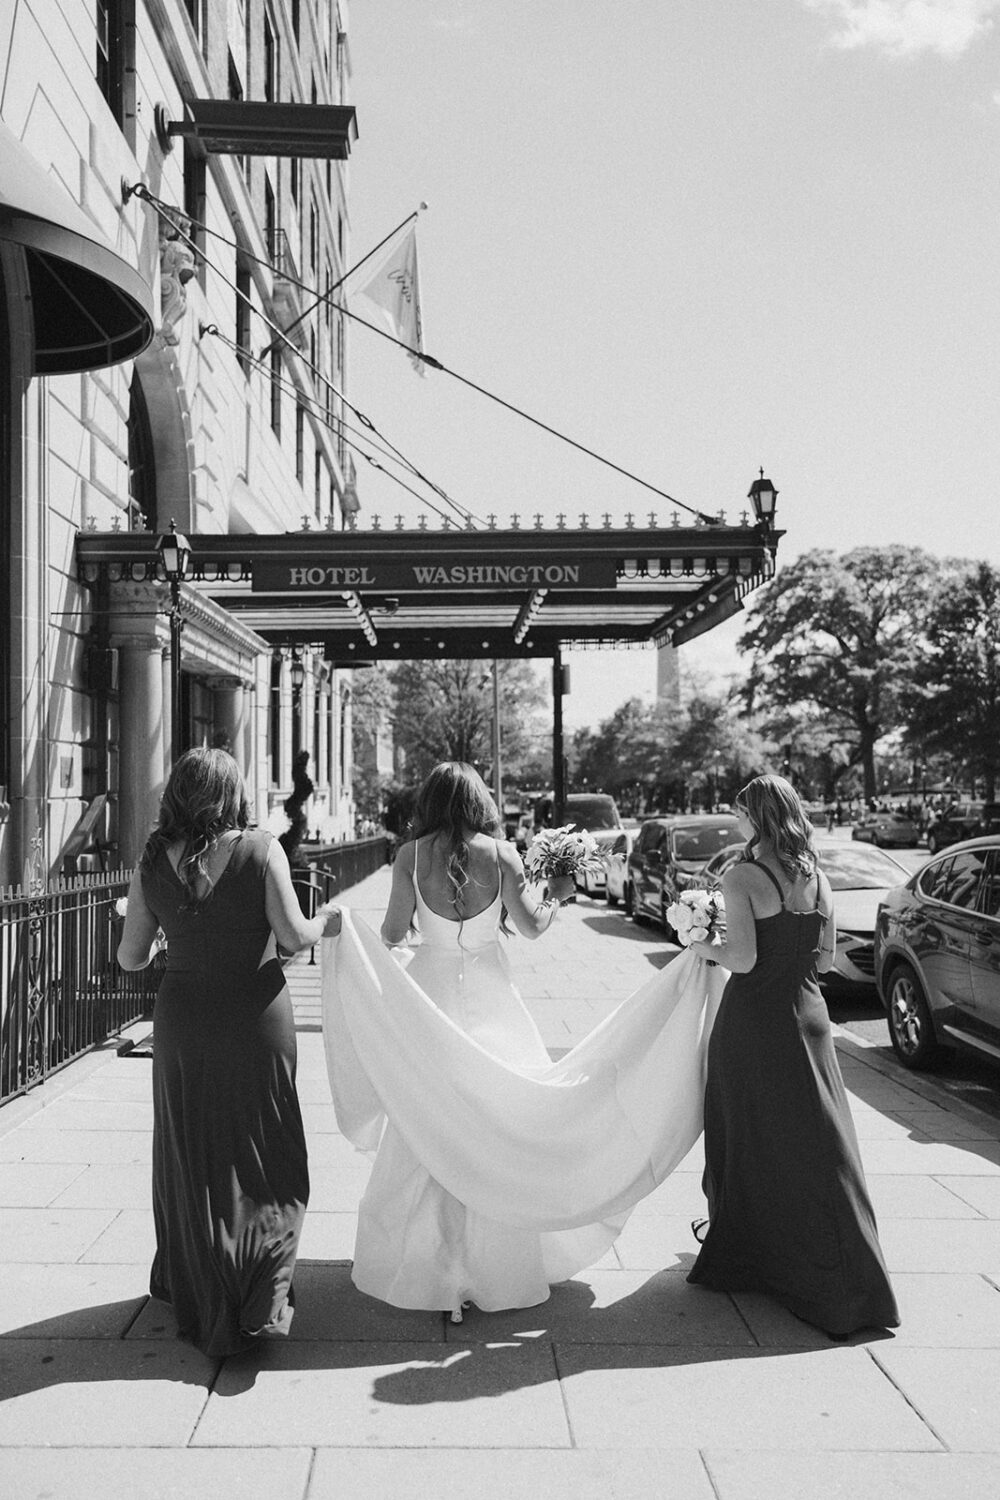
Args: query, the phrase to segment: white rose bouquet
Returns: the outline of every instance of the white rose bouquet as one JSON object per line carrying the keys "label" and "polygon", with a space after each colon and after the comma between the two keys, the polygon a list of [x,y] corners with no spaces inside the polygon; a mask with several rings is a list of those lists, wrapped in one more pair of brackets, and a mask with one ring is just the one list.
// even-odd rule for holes
{"label": "white rose bouquet", "polygon": [[722,941],[722,931],[725,921],[725,905],[721,891],[695,890],[685,890],[678,900],[668,907],[666,913],[667,919],[676,932],[680,944],[685,947],[696,941],[705,941],[718,946]]}
{"label": "white rose bouquet", "polygon": [[574,877],[585,869],[598,867],[603,862],[596,842],[588,832],[574,829],[571,824],[557,829],[544,829],[534,836],[525,857],[525,864],[530,876],[536,881],[563,876]]}

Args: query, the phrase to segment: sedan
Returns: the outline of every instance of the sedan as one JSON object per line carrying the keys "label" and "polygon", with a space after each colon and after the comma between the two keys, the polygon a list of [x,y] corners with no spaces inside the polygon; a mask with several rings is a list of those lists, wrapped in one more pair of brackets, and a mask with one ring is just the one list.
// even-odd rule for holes
{"label": "sedan", "polygon": [[[833,967],[821,977],[824,986],[831,989],[853,986],[873,987],[875,983],[874,935],[879,907],[891,889],[906,881],[909,872],[888,854],[870,847],[845,845],[823,846],[819,852],[820,866],[830,883],[834,898],[834,912],[837,928],[837,939]],[[725,871],[739,858],[742,848],[723,850],[709,862],[704,872],[712,887],[720,886]]]}
{"label": "sedan", "polygon": [[918,824],[902,811],[882,810],[865,814],[852,828],[852,840],[868,842],[880,847],[915,848],[920,844],[920,830]]}
{"label": "sedan", "polygon": [[930,1066],[941,1046],[966,1046],[1000,1060],[1000,836],[994,835],[961,843],[929,861],[900,887],[888,893],[879,910],[875,939],[875,967],[880,998],[885,1009],[892,1046],[903,1065],[914,1070]]}

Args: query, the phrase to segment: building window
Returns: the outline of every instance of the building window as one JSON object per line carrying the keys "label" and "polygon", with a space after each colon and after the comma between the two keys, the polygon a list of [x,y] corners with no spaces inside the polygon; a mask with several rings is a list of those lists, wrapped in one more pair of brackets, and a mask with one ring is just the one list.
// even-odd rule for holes
{"label": "building window", "polygon": [[121,126],[124,122],[124,85],[125,54],[124,39],[125,23],[123,0],[96,0],[96,81],[117,123]]}
{"label": "building window", "polygon": [[281,696],[282,659],[280,653],[272,656],[270,675],[270,696],[268,720],[268,733],[271,776],[272,785],[281,785],[282,706]]}
{"label": "building window", "polygon": [[250,312],[251,278],[249,267],[237,261],[236,276],[236,291],[235,318],[236,342],[239,347],[238,360],[245,376],[250,376]]}
{"label": "building window", "polygon": [[276,347],[270,351],[270,423],[272,430],[280,442],[281,436],[282,389],[281,383],[282,375],[282,357],[280,348]]}
{"label": "building window", "polygon": [[322,483],[324,463],[321,453],[317,447],[314,457],[314,501],[315,514],[318,520],[322,512]]}
{"label": "building window", "polygon": [[264,99],[268,102],[276,102],[279,98],[279,44],[272,27],[269,15],[265,11],[263,35],[264,81]]}
{"label": "building window", "polygon": [[265,170],[264,179],[264,230],[268,256],[273,262],[275,255],[276,234],[277,222],[275,193],[271,185],[269,174]]}
{"label": "building window", "polygon": [[156,475],[152,432],[146,400],[138,373],[134,372],[129,386],[128,445],[129,492],[129,529],[152,531],[157,530]]}
{"label": "building window", "polygon": [[310,203],[309,226],[309,269],[313,274],[316,270],[318,258],[318,217],[316,201],[313,195]]}
{"label": "building window", "polygon": [[195,35],[202,44],[203,51],[207,40],[206,35],[205,17],[203,12],[204,0],[183,0],[183,4]]}
{"label": "building window", "polygon": [[304,446],[305,412],[301,404],[296,404],[296,413],[295,455],[296,473],[296,480],[302,485],[304,477]]}
{"label": "building window", "polygon": [[205,241],[205,231],[203,227],[206,217],[206,193],[205,186],[206,176],[205,159],[189,139],[185,138],[183,149],[183,193],[184,213],[191,222],[190,235],[195,244],[197,272],[199,283],[204,289],[206,277],[206,265],[204,257]]}
{"label": "building window", "polygon": [[[231,50],[228,54],[228,96],[231,101],[242,101],[244,94],[241,77]],[[249,186],[251,157],[238,155],[235,158]]]}
{"label": "building window", "polygon": [[300,42],[300,0],[291,0],[291,8],[292,28],[296,44]]}
{"label": "building window", "polygon": [[300,184],[300,176],[301,168],[299,159],[292,157],[290,164],[290,188],[292,200],[297,211],[299,206]]}

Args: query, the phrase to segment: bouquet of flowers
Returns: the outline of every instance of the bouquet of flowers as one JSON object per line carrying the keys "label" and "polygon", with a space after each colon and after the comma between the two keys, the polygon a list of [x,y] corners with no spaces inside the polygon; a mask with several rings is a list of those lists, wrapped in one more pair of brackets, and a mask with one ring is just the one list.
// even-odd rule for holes
{"label": "bouquet of flowers", "polygon": [[575,829],[571,824],[556,829],[543,829],[534,836],[525,857],[526,868],[533,880],[538,881],[559,876],[575,876],[588,868],[593,869],[603,862],[596,842],[587,831]]}
{"label": "bouquet of flowers", "polygon": [[696,941],[706,941],[714,945],[721,944],[725,918],[725,906],[722,891],[686,890],[666,911],[667,919],[676,932],[680,944],[685,947]]}

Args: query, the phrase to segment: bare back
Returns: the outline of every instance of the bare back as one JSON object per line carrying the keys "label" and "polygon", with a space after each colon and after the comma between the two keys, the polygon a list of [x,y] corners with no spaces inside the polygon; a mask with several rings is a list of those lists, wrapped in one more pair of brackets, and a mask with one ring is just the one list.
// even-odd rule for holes
{"label": "bare back", "polygon": [[448,843],[439,835],[431,835],[416,840],[414,849],[415,875],[424,902],[437,916],[452,920],[467,920],[483,912],[495,902],[500,888],[500,874],[497,841],[487,834],[469,834],[466,842],[468,850],[467,883],[456,898],[456,888],[447,871]]}

